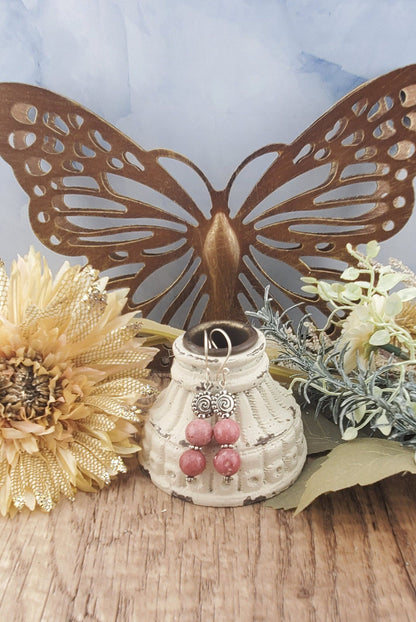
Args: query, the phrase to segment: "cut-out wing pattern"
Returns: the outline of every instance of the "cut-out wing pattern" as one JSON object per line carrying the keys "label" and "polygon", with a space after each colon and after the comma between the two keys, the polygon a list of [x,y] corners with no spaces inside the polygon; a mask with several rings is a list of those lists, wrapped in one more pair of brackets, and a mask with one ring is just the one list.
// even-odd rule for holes
{"label": "cut-out wing pattern", "polygon": [[129,308],[141,309],[146,316],[155,313],[162,322],[187,324],[209,319],[242,318],[244,309],[256,305],[266,283],[271,283],[282,308],[299,301],[305,305],[316,302],[300,290],[299,275],[311,275],[321,278],[335,278],[340,262],[348,261],[345,245],[385,239],[400,230],[410,217],[414,201],[416,106],[416,65],[391,72],[357,88],[328,111],[291,144],[273,144],[260,149],[241,163],[223,190],[215,190],[201,170],[184,156],[165,149],[145,150],[102,119],[80,105],[45,89],[23,84],[0,83],[0,155],[11,165],[18,181],[29,197],[29,218],[34,232],[45,245],[66,256],[85,256],[98,269],[109,275],[112,287],[130,287]]}

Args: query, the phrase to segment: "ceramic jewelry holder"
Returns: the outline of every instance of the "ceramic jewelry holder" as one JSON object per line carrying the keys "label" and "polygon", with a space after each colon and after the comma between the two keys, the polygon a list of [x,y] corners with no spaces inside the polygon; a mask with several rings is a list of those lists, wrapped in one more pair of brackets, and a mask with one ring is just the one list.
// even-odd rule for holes
{"label": "ceramic jewelry holder", "polygon": [[[239,322],[207,322],[190,330],[173,343],[174,360],[171,371],[171,382],[160,395],[151,410],[144,428],[141,457],[142,466],[148,471],[154,484],[164,491],[200,505],[215,506],[236,506],[248,504],[274,496],[292,484],[302,469],[306,456],[306,447],[299,407],[290,392],[272,379],[268,371],[269,362],[265,349],[265,338],[258,330]],[[204,381],[206,369],[203,341],[204,328],[209,330],[217,326],[226,331],[232,342],[231,354],[226,365],[229,371],[226,381],[226,389],[237,396],[236,414],[232,417],[240,426],[241,434],[234,446],[241,458],[241,468],[229,481],[214,470],[213,459],[220,446],[214,441],[202,449],[208,465],[202,473],[189,481],[179,467],[180,457],[189,446],[185,438],[186,425],[196,418],[192,408],[192,400]],[[208,364],[211,370],[218,369],[227,353],[226,347],[208,351]]]}

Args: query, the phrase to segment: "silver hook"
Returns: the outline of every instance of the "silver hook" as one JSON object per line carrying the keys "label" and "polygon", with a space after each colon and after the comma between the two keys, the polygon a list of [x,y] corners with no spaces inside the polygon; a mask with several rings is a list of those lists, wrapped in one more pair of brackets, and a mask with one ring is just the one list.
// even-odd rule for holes
{"label": "silver hook", "polygon": [[209,342],[208,334],[206,330],[204,330],[204,346],[205,368],[205,388],[208,389],[211,384],[211,377],[208,360],[208,353],[210,345],[210,340]]}
{"label": "silver hook", "polygon": [[215,343],[212,337],[213,333],[220,333],[225,338],[227,345],[227,353],[225,358],[217,372],[217,379],[222,375],[221,381],[220,382],[223,386],[225,382],[225,376],[229,371],[226,365],[231,355],[232,349],[232,343],[230,338],[228,334],[223,329],[219,328],[213,328],[210,332],[208,341],[210,346],[218,350],[218,347]]}

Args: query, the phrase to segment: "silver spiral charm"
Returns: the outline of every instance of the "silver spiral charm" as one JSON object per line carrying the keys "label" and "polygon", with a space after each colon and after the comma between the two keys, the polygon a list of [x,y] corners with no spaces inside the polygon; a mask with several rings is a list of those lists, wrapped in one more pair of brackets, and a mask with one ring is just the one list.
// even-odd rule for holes
{"label": "silver spiral charm", "polygon": [[223,418],[227,418],[235,414],[236,402],[236,396],[223,389],[214,396],[213,405],[213,410],[216,416]]}
{"label": "silver spiral charm", "polygon": [[202,391],[197,393],[196,393],[192,401],[192,408],[193,412],[197,417],[202,418],[206,418],[211,417],[213,413],[212,402],[212,394],[208,391]]}

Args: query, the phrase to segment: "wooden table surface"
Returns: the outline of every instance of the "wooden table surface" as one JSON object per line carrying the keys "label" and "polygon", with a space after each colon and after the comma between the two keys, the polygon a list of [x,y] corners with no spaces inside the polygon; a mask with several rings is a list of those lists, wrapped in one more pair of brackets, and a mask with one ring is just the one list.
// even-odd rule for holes
{"label": "wooden table surface", "polygon": [[1,587],[0,620],[6,622],[115,622],[278,621],[347,621],[416,620],[416,492],[414,476],[399,476],[367,488],[356,488],[324,497],[299,516],[258,505],[233,509],[218,509],[198,507],[169,496],[155,488],[146,475],[134,468],[98,494],[79,493],[74,503],[64,500],[49,514],[24,512],[11,519],[1,519],[0,583]]}

